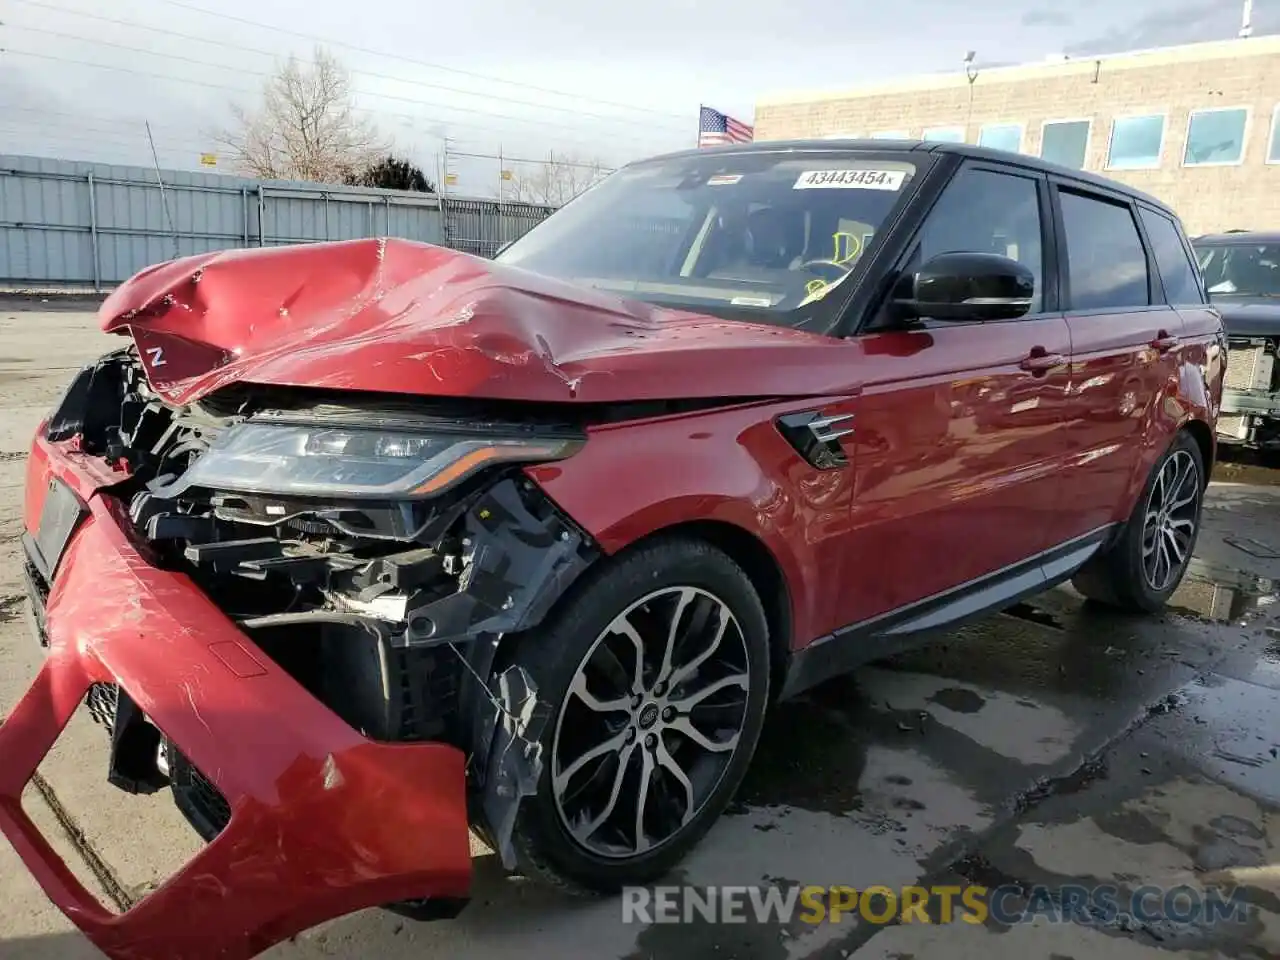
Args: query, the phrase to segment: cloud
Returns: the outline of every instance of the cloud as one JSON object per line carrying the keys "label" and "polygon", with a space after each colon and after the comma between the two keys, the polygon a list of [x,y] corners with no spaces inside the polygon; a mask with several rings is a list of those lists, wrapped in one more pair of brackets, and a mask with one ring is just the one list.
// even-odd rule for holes
{"label": "cloud", "polygon": [[[1240,8],[1234,4],[1224,4],[1219,0],[1200,0],[1172,7],[1156,9],[1123,26],[1086,40],[1068,45],[1064,51],[1074,56],[1120,52],[1229,38],[1236,36],[1240,23]],[[1280,33],[1280,9],[1271,6],[1254,8],[1253,35]]]}
{"label": "cloud", "polygon": [[1044,26],[1063,27],[1073,25],[1074,19],[1070,13],[1063,10],[1051,8],[1041,8],[1026,11],[1021,18],[1022,25],[1028,27]]}

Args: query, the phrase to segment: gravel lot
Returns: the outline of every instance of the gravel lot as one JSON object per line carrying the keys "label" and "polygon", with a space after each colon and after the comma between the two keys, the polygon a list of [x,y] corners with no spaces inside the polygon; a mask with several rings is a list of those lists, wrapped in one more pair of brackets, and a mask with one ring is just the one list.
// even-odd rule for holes
{"label": "gravel lot", "polygon": [[[375,910],[332,922],[269,952],[270,958],[403,958],[433,955],[497,960],[537,957],[646,958],[1044,958],[1275,957],[1280,950],[1280,732],[1280,619],[1273,604],[1280,574],[1279,486],[1266,468],[1232,463],[1218,471],[1195,566],[1164,619],[1135,621],[1096,610],[1063,588],[914,653],[826,685],[775,713],[738,802],[673,882],[696,884],[979,884],[1194,885],[1228,874],[1248,882],[1249,920],[1215,926],[1131,921],[1018,925],[830,924],[624,925],[619,900],[573,902],[502,875],[493,857],[478,849],[474,901],[458,920],[418,925]],[[117,341],[97,333],[90,302],[0,300],[0,682],[0,713],[10,708],[29,683],[41,657],[21,618],[19,546],[22,480],[28,437],[76,368]],[[79,875],[109,898],[136,899],[173,872],[198,844],[166,795],[130,798],[107,786],[105,735],[78,715],[29,792],[28,809]],[[0,840],[0,955],[9,960],[76,960],[100,956],[44,898],[8,845]]]}

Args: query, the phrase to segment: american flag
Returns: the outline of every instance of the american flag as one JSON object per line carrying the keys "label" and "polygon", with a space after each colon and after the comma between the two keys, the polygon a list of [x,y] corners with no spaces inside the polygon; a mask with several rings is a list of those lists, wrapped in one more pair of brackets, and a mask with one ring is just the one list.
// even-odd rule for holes
{"label": "american flag", "polygon": [[714,109],[703,106],[700,111],[699,148],[703,148],[728,144],[753,142],[754,128]]}

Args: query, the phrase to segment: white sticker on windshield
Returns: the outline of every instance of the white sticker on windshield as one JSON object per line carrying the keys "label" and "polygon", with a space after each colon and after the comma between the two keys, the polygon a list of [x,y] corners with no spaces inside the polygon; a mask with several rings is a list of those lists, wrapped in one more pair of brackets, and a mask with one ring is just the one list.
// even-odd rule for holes
{"label": "white sticker on windshield", "polygon": [[862,189],[896,191],[900,189],[907,175],[901,170],[879,169],[841,169],[839,170],[816,170],[803,172],[794,185],[793,189]]}
{"label": "white sticker on windshield", "polygon": [[736,184],[742,179],[742,175],[723,174],[710,177],[707,182],[707,186],[728,185]]}
{"label": "white sticker on windshield", "polygon": [[731,305],[738,306],[763,307],[770,307],[773,303],[772,299],[765,297],[741,296],[735,296],[730,301]]}

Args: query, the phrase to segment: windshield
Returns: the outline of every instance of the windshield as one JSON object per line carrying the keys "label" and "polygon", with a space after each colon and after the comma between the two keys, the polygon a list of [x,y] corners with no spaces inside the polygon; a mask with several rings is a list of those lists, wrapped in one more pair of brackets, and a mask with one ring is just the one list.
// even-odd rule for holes
{"label": "windshield", "polygon": [[1197,249],[1197,255],[1208,293],[1212,296],[1219,295],[1266,297],[1280,297],[1280,244],[1232,243],[1204,245]]}
{"label": "windshield", "polygon": [[812,325],[827,302],[843,299],[829,296],[854,269],[909,188],[918,169],[900,152],[817,151],[694,155],[640,163],[616,172],[560,210],[497,256],[500,262],[634,298],[739,319],[764,320],[789,326]]}

